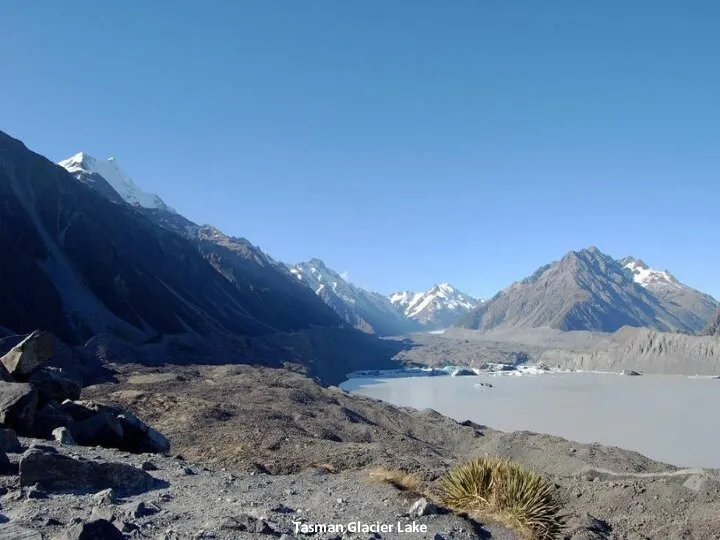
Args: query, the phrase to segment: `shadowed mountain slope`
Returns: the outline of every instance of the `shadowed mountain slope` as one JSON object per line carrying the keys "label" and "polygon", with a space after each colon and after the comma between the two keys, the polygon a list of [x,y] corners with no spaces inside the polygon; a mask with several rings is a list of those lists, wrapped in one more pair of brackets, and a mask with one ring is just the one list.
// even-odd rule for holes
{"label": "shadowed mountain slope", "polygon": [[[165,334],[196,332],[202,335],[251,335],[303,328],[311,325],[296,314],[289,316],[283,304],[272,301],[283,296],[282,292],[268,290],[267,283],[242,280],[247,287],[243,290],[215,268],[187,238],[158,226],[140,208],[115,200],[78,181],[65,170],[26,148],[20,141],[0,132],[0,251],[3,255],[0,259],[0,326],[22,334],[40,327],[71,343],[76,343],[98,333],[109,333],[137,341]],[[329,325],[341,324],[331,312],[325,311],[325,316],[317,319]]]}
{"label": "shadowed mountain slope", "polygon": [[170,208],[156,195],[146,193],[131,180],[119,167],[115,159],[100,161],[82,152],[60,163],[78,180],[96,189],[104,186],[99,182],[89,183],[90,179],[98,178],[103,179],[103,173],[114,180],[108,184],[113,192],[109,194],[104,188],[98,191],[114,202],[120,201],[129,204],[160,228],[170,231],[189,241],[210,264],[219,273],[234,285],[242,296],[242,305],[251,316],[261,321],[268,321],[274,329],[281,331],[294,331],[316,325],[323,326],[339,326],[341,322],[338,317],[313,294],[295,280],[282,265],[278,265],[247,240],[226,235],[210,225],[200,226]]}
{"label": "shadowed mountain slope", "polygon": [[298,282],[302,283],[319,297],[338,314],[341,318],[354,327],[365,332],[381,335],[396,335],[418,330],[422,328],[416,321],[406,318],[403,313],[394,306],[388,298],[381,294],[365,290],[348,282],[339,274],[326,266],[321,259],[312,259],[309,261],[290,266],[289,270],[295,277]]}

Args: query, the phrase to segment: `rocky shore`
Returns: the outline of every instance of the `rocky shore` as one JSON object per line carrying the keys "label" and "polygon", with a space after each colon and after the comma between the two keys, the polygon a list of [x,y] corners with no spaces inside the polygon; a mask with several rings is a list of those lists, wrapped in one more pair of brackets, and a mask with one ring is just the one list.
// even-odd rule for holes
{"label": "rocky shore", "polygon": [[[293,370],[249,365],[143,365],[128,360],[104,362],[105,377],[68,395],[51,398],[40,384],[15,379],[37,380],[36,370],[48,371],[51,360],[34,364],[29,360],[43,358],[42,348],[24,346],[21,363],[29,372],[2,382],[3,396],[11,395],[6,388],[23,388],[25,401],[2,398],[4,408],[0,480],[0,539],[149,538],[167,540],[190,538],[311,538],[315,539],[422,538],[434,539],[517,538],[515,531],[482,515],[457,515],[443,508],[437,482],[450,468],[473,457],[486,455],[509,459],[551,480],[568,519],[562,538],[575,539],[720,538],[720,471],[678,468],[617,448],[574,443],[560,438],[526,432],[504,433],[467,421],[458,423],[431,410],[414,411],[327,387]],[[412,485],[404,487],[379,480],[383,475],[412,477]],[[57,414],[49,424],[43,411],[49,406]],[[42,425],[42,434],[28,434]]]}

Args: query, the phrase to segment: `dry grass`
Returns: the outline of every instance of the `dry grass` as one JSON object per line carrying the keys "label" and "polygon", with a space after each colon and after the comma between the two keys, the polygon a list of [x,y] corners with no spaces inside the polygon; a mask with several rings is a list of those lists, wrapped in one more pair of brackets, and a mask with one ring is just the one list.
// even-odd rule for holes
{"label": "dry grass", "polygon": [[314,465],[314,467],[322,469],[326,471],[327,473],[332,474],[336,474],[339,472],[337,468],[333,465],[329,463],[320,463],[322,464],[318,464]]}
{"label": "dry grass", "polygon": [[420,494],[422,490],[422,482],[417,475],[400,470],[380,467],[371,470],[370,473],[371,478],[390,485],[401,491]]}
{"label": "dry grass", "polygon": [[510,461],[486,457],[479,457],[450,470],[440,481],[440,488],[443,495],[443,502],[454,510],[494,518],[522,532],[526,537],[538,540],[546,540],[558,538],[563,528],[564,519],[560,514],[561,506],[554,496],[555,489],[554,485],[538,475]]}

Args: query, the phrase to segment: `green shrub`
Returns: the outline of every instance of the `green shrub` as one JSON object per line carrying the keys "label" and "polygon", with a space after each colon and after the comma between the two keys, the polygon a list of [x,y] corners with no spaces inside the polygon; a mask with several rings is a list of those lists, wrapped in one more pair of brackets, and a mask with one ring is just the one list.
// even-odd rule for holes
{"label": "green shrub", "polygon": [[560,514],[561,506],[554,496],[554,485],[538,475],[510,461],[486,457],[479,457],[450,470],[440,481],[440,489],[443,495],[443,502],[452,509],[473,514],[488,515],[521,531],[530,538],[539,540],[554,539],[558,537],[563,528],[564,518]]}

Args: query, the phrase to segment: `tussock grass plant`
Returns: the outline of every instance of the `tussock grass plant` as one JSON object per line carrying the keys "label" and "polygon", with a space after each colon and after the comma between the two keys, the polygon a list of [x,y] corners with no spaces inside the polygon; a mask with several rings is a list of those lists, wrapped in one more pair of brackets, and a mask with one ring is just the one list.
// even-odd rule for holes
{"label": "tussock grass plant", "polygon": [[560,513],[562,507],[555,497],[555,486],[539,475],[511,461],[489,457],[479,457],[451,469],[440,481],[439,485],[444,504],[454,510],[493,518],[514,528],[533,540],[546,540],[558,538],[564,526],[564,518]]}

